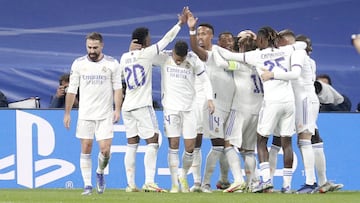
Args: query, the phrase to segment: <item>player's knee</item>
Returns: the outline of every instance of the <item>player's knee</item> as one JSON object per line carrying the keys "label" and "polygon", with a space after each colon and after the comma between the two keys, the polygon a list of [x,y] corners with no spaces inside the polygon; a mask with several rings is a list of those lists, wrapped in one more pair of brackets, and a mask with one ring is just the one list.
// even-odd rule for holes
{"label": "player's knee", "polygon": [[320,136],[318,129],[317,130],[316,128],[315,133],[311,138],[311,143],[313,144],[322,143],[323,141],[321,137]]}
{"label": "player's knee", "polygon": [[169,148],[172,149],[179,149],[179,139],[177,138],[170,138],[168,139],[169,143]]}
{"label": "player's knee", "polygon": [[280,137],[274,136],[273,135],[272,145],[279,146],[280,148],[281,144],[281,140]]}
{"label": "player's knee", "polygon": [[221,138],[214,138],[216,139],[211,139],[212,145],[215,146],[224,146],[225,142],[225,140]]}
{"label": "player's knee", "polygon": [[135,136],[135,137],[128,138],[127,140],[128,144],[138,144],[140,140],[140,137],[139,136]]}

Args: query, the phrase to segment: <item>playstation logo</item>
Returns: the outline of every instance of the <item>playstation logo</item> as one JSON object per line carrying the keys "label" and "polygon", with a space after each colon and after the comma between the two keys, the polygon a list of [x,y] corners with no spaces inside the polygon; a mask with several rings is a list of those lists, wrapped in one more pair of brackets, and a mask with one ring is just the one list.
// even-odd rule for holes
{"label": "playstation logo", "polygon": [[[20,110],[16,110],[16,151],[15,153],[0,159],[0,172],[3,170],[8,172],[0,173],[0,180],[16,180],[17,184],[29,188],[36,188],[57,180],[75,172],[75,167],[72,163],[62,159],[54,158],[49,158],[55,150],[55,135],[53,127],[44,119],[40,117]],[[6,168],[10,168],[13,170],[6,170]]]}

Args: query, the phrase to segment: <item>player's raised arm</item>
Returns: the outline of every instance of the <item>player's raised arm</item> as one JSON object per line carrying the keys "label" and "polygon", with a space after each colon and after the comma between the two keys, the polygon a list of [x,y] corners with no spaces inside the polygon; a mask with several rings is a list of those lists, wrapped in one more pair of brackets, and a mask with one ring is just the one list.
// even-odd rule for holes
{"label": "player's raised arm", "polygon": [[197,35],[202,35],[204,34],[202,30],[201,32],[200,29],[197,33],[196,27],[196,23],[197,25],[198,18],[195,18],[193,14],[190,11],[187,15],[187,23],[189,28],[190,40],[190,45],[193,52],[197,54],[199,58],[203,61],[207,61],[208,55],[207,51],[203,48],[199,46],[199,43],[197,39]]}
{"label": "player's raised arm", "polygon": [[165,35],[161,40],[157,42],[157,47],[158,45],[159,50],[163,50],[170,42],[172,42],[180,30],[182,25],[186,23],[187,19],[187,14],[189,10],[188,7],[184,7],[182,13],[178,15],[178,20],[177,24],[172,27]]}
{"label": "player's raised arm", "polygon": [[246,71],[251,67],[246,66],[242,66],[241,63],[244,63],[234,60],[227,60],[220,55],[221,52],[230,52],[230,51],[226,49],[218,46],[216,50],[213,50],[213,55],[215,63],[217,67],[226,67],[225,70],[234,71]]}
{"label": "player's raised arm", "polygon": [[245,59],[245,53],[240,53],[232,52],[228,50],[224,49],[219,49],[219,53],[225,60],[230,61],[235,61],[246,62]]}

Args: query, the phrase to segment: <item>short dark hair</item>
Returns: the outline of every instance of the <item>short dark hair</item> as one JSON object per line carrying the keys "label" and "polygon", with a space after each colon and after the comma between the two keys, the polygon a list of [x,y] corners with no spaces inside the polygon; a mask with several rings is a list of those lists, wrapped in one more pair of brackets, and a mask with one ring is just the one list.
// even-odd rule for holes
{"label": "short dark hair", "polygon": [[178,40],[175,45],[174,48],[175,54],[181,57],[183,57],[187,55],[188,51],[188,45],[185,41],[181,40]]}
{"label": "short dark hair", "polygon": [[137,39],[137,42],[134,42],[140,44],[143,46],[147,45],[146,44],[146,38],[149,34],[149,29],[145,27],[139,27],[135,29],[132,34],[132,39]]}
{"label": "short dark hair", "polygon": [[200,27],[200,26],[209,28],[212,32],[213,36],[215,32],[214,29],[214,28],[211,24],[207,23],[202,23],[197,26]]}
{"label": "short dark hair", "polygon": [[61,75],[59,79],[59,85],[60,83],[60,86],[62,81],[69,82],[70,74],[68,73],[64,73],[66,74]]}
{"label": "short dark hair", "polygon": [[225,32],[221,32],[218,36],[219,39],[222,35],[231,35],[233,38],[233,34],[229,31],[223,31]]}
{"label": "short dark hair", "polygon": [[86,39],[97,40],[98,40],[102,43],[103,42],[103,38],[101,34],[97,32],[93,32],[89,33],[86,37]]}
{"label": "short dark hair", "polygon": [[293,31],[289,29],[283,29],[285,30],[281,30],[278,34],[279,37],[288,36],[289,35],[293,37],[294,39],[295,37],[295,35]]}
{"label": "short dark hair", "polygon": [[301,34],[300,34],[296,36],[296,41],[302,41],[306,43],[307,45],[306,49],[307,53],[313,52],[312,51],[312,42],[310,38],[305,35]]}
{"label": "short dark hair", "polygon": [[330,76],[327,74],[320,74],[316,76],[316,79],[323,78],[327,79],[329,83],[329,85],[332,85],[332,82]]}

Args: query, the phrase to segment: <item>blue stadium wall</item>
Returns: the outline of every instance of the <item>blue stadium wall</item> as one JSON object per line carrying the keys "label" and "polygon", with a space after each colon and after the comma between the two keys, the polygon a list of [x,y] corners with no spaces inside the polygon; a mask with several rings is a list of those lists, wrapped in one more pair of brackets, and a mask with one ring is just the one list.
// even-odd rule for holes
{"label": "blue stadium wall", "polygon": [[[83,184],[79,167],[80,143],[75,134],[77,111],[72,111],[72,122],[71,129],[67,130],[63,127],[63,110],[27,110],[1,109],[0,114],[0,121],[2,125],[0,132],[1,139],[0,146],[0,188],[82,188]],[[327,173],[328,179],[345,184],[344,190],[360,190],[360,185],[356,183],[360,178],[360,172],[359,158],[357,151],[360,140],[358,133],[360,132],[360,114],[354,113],[322,113],[319,118],[318,125],[325,144],[325,151],[327,159]],[[126,188],[126,178],[123,161],[125,152],[126,140],[123,123],[114,125],[115,136],[113,140],[111,161],[106,171],[107,188]],[[168,144],[163,132],[163,111],[156,111],[162,135],[160,140],[161,144],[159,149],[155,181],[162,187],[170,189],[170,179],[167,161]],[[300,153],[296,145],[296,137],[294,137],[293,146],[295,151],[294,162],[294,173],[292,185],[294,190],[304,183],[305,179]],[[144,172],[143,163],[145,144],[143,141],[137,153],[136,168],[136,184],[140,188],[144,182]],[[274,181],[276,189],[281,188],[282,179],[281,175],[282,161],[282,156],[280,153],[275,180]],[[202,169],[204,169],[205,159],[211,145],[209,140],[204,140],[202,150],[203,158]],[[96,142],[93,151],[93,176],[96,168],[98,148]],[[213,188],[220,174],[218,165],[212,177]],[[190,186],[192,184],[192,177],[189,173]],[[233,180],[230,173],[230,180]]]}

